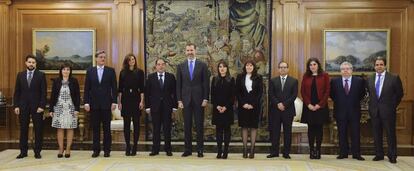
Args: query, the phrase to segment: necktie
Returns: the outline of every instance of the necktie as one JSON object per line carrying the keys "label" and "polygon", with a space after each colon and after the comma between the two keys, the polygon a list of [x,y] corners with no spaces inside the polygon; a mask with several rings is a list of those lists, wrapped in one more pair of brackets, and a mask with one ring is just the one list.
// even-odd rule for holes
{"label": "necktie", "polygon": [[159,82],[161,89],[163,89],[163,85],[164,87],[162,76],[163,78],[163,74],[160,74],[159,77]]}
{"label": "necktie", "polygon": [[345,88],[345,94],[348,95],[349,93],[349,86],[348,81],[350,80],[346,79],[345,80],[345,85],[344,90]]}
{"label": "necktie", "polygon": [[103,68],[98,68],[98,77],[99,83],[101,83],[103,71],[102,72]]}
{"label": "necktie", "polygon": [[194,70],[193,60],[190,60],[190,65],[189,68],[190,66],[189,70],[190,74],[190,79],[193,80],[193,68]]}
{"label": "necktie", "polygon": [[27,83],[28,81],[28,83],[29,88],[33,77],[32,74],[32,73],[30,70],[28,73]]}
{"label": "necktie", "polygon": [[375,85],[377,97],[379,100],[380,94],[380,90],[381,78],[381,74],[378,74],[378,78],[376,84]]}
{"label": "necktie", "polygon": [[285,83],[285,77],[282,77],[281,88],[282,92],[283,91]]}

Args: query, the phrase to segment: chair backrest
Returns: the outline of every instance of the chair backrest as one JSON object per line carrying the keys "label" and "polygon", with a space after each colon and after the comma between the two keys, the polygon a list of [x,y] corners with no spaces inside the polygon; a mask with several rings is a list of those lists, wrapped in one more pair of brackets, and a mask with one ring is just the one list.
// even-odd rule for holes
{"label": "chair backrest", "polygon": [[294,117],[293,121],[300,122],[302,114],[303,107],[303,103],[301,99],[297,97],[294,102],[296,112],[296,116]]}

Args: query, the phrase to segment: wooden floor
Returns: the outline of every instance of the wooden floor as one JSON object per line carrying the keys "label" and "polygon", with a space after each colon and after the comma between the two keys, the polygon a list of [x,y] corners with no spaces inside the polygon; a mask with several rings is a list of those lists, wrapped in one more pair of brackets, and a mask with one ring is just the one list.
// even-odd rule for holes
{"label": "wooden floor", "polygon": [[65,171],[86,170],[84,171],[95,170],[122,171],[126,170],[130,171],[134,170],[145,171],[203,171],[228,170],[235,171],[264,170],[268,171],[275,170],[322,170],[326,171],[345,170],[359,170],[363,171],[376,170],[391,171],[406,170],[414,170],[414,156],[406,156],[398,157],[398,164],[390,164],[387,160],[376,162],[372,161],[373,156],[364,156],[367,161],[359,161],[351,159],[337,160],[335,155],[323,155],[321,160],[310,160],[306,154],[293,154],[291,160],[286,160],[281,157],[272,159],[267,159],[264,153],[257,154],[255,159],[243,159],[240,153],[230,153],[228,160],[216,159],[214,153],[206,153],[204,158],[198,158],[194,155],[186,158],[181,157],[181,153],[176,152],[172,157],[167,157],[164,152],[157,156],[153,157],[148,156],[148,152],[139,152],[137,156],[131,157],[126,157],[122,151],[113,151],[110,158],[104,158],[102,154],[97,158],[90,158],[91,151],[72,151],[71,158],[56,158],[57,150],[46,150],[42,151],[42,159],[35,159],[31,150],[28,157],[23,159],[14,159],[20,151],[13,149],[9,149],[0,152],[0,170],[27,171]]}

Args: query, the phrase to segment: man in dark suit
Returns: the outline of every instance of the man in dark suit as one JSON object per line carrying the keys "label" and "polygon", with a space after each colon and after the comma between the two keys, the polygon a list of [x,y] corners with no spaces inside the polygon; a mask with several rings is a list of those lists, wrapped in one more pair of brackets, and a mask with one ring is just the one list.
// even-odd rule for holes
{"label": "man in dark suit", "polygon": [[20,154],[15,158],[19,159],[27,157],[28,145],[28,131],[30,120],[30,116],[32,119],[35,132],[35,136],[34,157],[39,160],[41,157],[40,153],[42,149],[43,135],[42,137],[43,125],[43,114],[46,104],[46,90],[47,88],[45,75],[42,71],[36,70],[36,58],[32,55],[27,55],[25,63],[26,65],[26,70],[18,73],[16,80],[14,96],[14,110],[15,114],[19,116],[20,130],[20,140],[19,138]]}
{"label": "man in dark suit", "polygon": [[88,68],[86,73],[84,94],[84,98],[85,108],[86,112],[90,112],[90,119],[93,131],[93,152],[92,157],[98,157],[101,149],[100,146],[100,126],[102,122],[104,135],[103,141],[104,149],[104,157],[109,157],[111,149],[111,140],[110,123],[112,116],[111,111],[115,109],[117,102],[117,90],[116,75],[114,69],[110,67],[104,66],[105,64],[106,55],[104,51],[99,51],[95,53],[95,58],[97,66]]}
{"label": "man in dark suit", "polygon": [[269,124],[270,140],[272,144],[270,153],[267,158],[279,157],[280,132],[281,130],[281,125],[283,125],[284,142],[283,155],[284,158],[289,159],[291,158],[289,154],[291,146],[292,126],[293,119],[296,114],[295,109],[294,102],[297,96],[298,90],[298,80],[288,75],[288,63],[281,61],[278,66],[280,76],[271,79],[269,87],[269,98],[270,102],[269,117]]}
{"label": "man in dark suit", "polygon": [[178,107],[184,110],[184,118],[185,150],[181,157],[186,157],[192,154],[192,124],[193,116],[195,121],[197,136],[197,147],[198,157],[203,157],[204,127],[204,107],[206,107],[208,102],[209,92],[209,82],[210,80],[207,66],[203,61],[197,60],[195,56],[196,52],[196,45],[191,43],[186,45],[186,49],[185,53],[187,57],[187,60],[177,66],[177,93]]}
{"label": "man in dark suit", "polygon": [[387,135],[388,153],[387,155],[391,163],[396,163],[397,154],[396,133],[396,111],[399,104],[403,96],[403,90],[402,83],[398,75],[395,75],[385,70],[386,66],[386,59],[382,57],[378,57],[375,61],[375,69],[376,73],[371,76],[368,80],[369,102],[369,111],[373,128],[374,139],[376,156],[372,159],[375,161],[379,161],[384,159],[383,142],[383,129],[385,129]]}
{"label": "man in dark suit", "polygon": [[340,150],[337,159],[341,159],[348,158],[348,151],[349,147],[348,142],[348,126],[350,127],[351,133],[351,140],[352,158],[359,160],[365,160],[360,153],[360,129],[361,107],[360,102],[365,94],[365,84],[363,79],[359,77],[352,76],[353,67],[351,63],[347,62],[343,62],[340,66],[341,76],[332,80],[331,81],[331,89],[330,96],[334,103],[334,116],[336,120],[339,136],[339,144]]}
{"label": "man in dark suit", "polygon": [[164,146],[167,156],[172,156],[171,139],[171,132],[172,116],[173,108],[176,108],[177,104],[176,93],[176,80],[173,74],[165,72],[165,61],[162,59],[157,59],[155,63],[156,72],[149,74],[146,83],[146,104],[149,109],[150,107],[150,113],[152,117],[153,133],[153,143],[152,152],[148,155],[154,156],[159,154],[160,146],[160,131],[162,126],[163,130],[164,138],[165,145]]}

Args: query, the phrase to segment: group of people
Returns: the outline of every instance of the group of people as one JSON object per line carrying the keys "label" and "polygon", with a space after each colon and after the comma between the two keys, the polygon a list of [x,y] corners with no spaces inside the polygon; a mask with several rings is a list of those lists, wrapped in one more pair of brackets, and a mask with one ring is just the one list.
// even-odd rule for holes
{"label": "group of people", "polygon": [[[192,156],[192,129],[194,120],[196,132],[196,148],[198,157],[204,157],[204,109],[210,101],[213,107],[212,124],[216,126],[217,158],[227,159],[231,137],[231,126],[234,122],[234,109],[236,109],[243,143],[242,158],[255,158],[255,144],[262,104],[263,80],[253,60],[247,60],[244,64],[243,71],[234,78],[230,75],[228,63],[224,60],[220,60],[217,65],[217,73],[211,81],[207,65],[196,57],[196,44],[188,43],[185,49],[186,60],[177,66],[176,76],[165,71],[166,63],[161,57],[155,61],[156,72],[149,74],[145,81],[144,71],[137,67],[137,58],[132,54],[126,55],[117,85],[115,69],[105,66],[106,54],[103,50],[95,54],[96,66],[87,69],[84,88],[84,110],[89,112],[93,131],[93,157],[99,157],[101,150],[100,140],[101,124],[103,131],[103,145],[104,157],[110,157],[111,147],[111,134],[110,129],[111,111],[118,107],[124,119],[125,156],[136,156],[139,136],[140,111],[147,108],[152,118],[153,134],[153,144],[150,156],[158,155],[160,151],[161,127],[164,136],[166,156],[172,156],[171,137],[172,111],[177,107],[183,110],[185,143],[183,157]],[[360,101],[368,92],[369,96],[369,111],[373,128],[375,144],[375,161],[384,160],[383,143],[383,127],[386,131],[388,144],[388,157],[391,163],[396,163],[396,109],[404,95],[400,77],[385,70],[386,66],[386,58],[378,57],[375,61],[375,74],[366,80],[352,75],[352,63],[344,62],[340,65],[341,77],[330,80],[329,75],[323,70],[318,58],[309,58],[306,64],[306,71],[302,79],[300,91],[304,104],[301,122],[308,124],[308,138],[311,159],[320,159],[323,136],[323,126],[329,119],[328,97],[334,102],[334,116],[337,123],[339,135],[339,159],[348,158],[349,149],[348,140],[348,126],[351,130],[351,147],[352,157],[358,160],[364,160],[360,152]],[[17,75],[14,98],[15,112],[20,118],[20,153],[16,158],[23,158],[27,156],[28,147],[27,142],[29,121],[31,116],[35,132],[35,144],[34,148],[35,158],[41,158],[40,152],[42,148],[42,127],[43,113],[46,106],[46,81],[44,73],[36,69],[36,58],[29,54],[26,58],[26,69]],[[289,75],[289,64],[283,61],[278,64],[279,76],[272,78],[269,85],[269,127],[271,146],[268,158],[279,157],[281,127],[283,127],[283,157],[289,160],[292,135],[292,122],[296,112],[294,102],[298,95],[298,80]],[[49,115],[53,117],[51,126],[57,129],[57,137],[59,148],[58,157],[69,158],[73,135],[73,131],[77,126],[77,116],[80,111],[80,93],[78,80],[72,76],[72,69],[70,65],[65,64],[60,67],[58,78],[53,79],[52,91],[49,106]],[[130,144],[131,120],[133,124],[133,145]],[[67,136],[66,150],[64,146],[64,135],[65,129]],[[246,146],[250,139],[250,147]]]}

